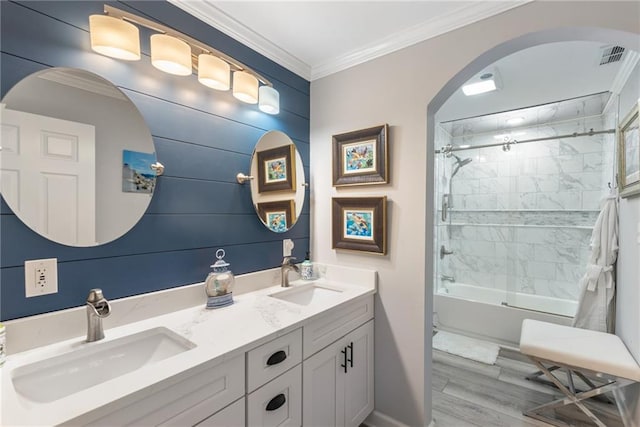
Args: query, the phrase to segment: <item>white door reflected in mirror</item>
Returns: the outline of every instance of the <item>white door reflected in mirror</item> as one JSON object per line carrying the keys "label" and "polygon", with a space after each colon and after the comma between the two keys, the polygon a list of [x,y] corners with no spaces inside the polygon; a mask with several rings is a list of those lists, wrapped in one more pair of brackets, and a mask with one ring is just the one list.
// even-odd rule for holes
{"label": "white door reflected in mirror", "polygon": [[278,131],[268,131],[260,138],[253,152],[250,175],[254,178],[250,181],[252,201],[257,214],[262,222],[269,230],[280,233],[288,231],[297,221],[304,205],[305,191],[305,177],[302,159],[294,143],[285,133]]}
{"label": "white door reflected in mirror", "polygon": [[[139,111],[123,92],[103,78],[81,69],[52,68],[28,76],[15,85],[4,98],[0,110],[0,121],[2,128],[2,149],[0,153],[0,190],[5,201],[18,218],[35,232],[55,242],[71,246],[83,247],[100,245],[116,239],[132,228],[143,215],[151,199],[152,191],[126,192],[123,183],[125,176],[124,151],[134,152],[151,162],[156,162],[152,137]],[[155,176],[147,177],[155,182]]]}

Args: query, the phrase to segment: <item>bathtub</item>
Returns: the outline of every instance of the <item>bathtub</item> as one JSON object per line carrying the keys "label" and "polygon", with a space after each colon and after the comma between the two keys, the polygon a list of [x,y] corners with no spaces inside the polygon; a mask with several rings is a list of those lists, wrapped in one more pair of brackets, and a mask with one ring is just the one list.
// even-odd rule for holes
{"label": "bathtub", "polygon": [[[447,293],[434,293],[434,324],[439,329],[487,340],[511,347],[517,347],[518,345],[522,320],[527,318],[565,325],[570,325],[574,314],[577,308],[577,302],[548,297],[518,293],[510,293],[507,297],[507,292],[496,289],[487,288],[459,283],[446,283]],[[549,314],[543,311],[554,311],[564,315]]]}

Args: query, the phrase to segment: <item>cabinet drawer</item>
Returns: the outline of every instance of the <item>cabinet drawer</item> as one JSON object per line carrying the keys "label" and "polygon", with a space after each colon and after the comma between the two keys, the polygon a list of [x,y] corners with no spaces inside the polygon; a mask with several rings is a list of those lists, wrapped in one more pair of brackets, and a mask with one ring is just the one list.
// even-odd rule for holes
{"label": "cabinet drawer", "polygon": [[302,329],[300,328],[294,331],[260,346],[252,350],[247,353],[247,392],[249,393],[283,373],[302,361]]}
{"label": "cabinet drawer", "polygon": [[127,398],[128,404],[113,412],[87,423],[79,420],[78,424],[103,425],[107,426],[122,425],[152,425],[177,426],[194,425],[243,396],[244,392],[244,353],[226,362],[212,366],[208,364],[188,371],[182,375],[171,378],[159,384],[161,389],[150,395],[143,390],[141,394],[147,396],[137,399]]}
{"label": "cabinet drawer", "polygon": [[333,309],[318,318],[313,320],[304,326],[303,349],[303,354],[304,360],[354,329],[374,317],[374,307],[373,296],[370,296],[345,306]]}
{"label": "cabinet drawer", "polygon": [[247,405],[247,421],[249,426],[301,426],[302,420],[302,380],[301,365],[297,365],[296,367],[278,377],[252,393],[248,396]]}
{"label": "cabinet drawer", "polygon": [[195,427],[245,427],[245,397],[237,401],[213,415],[201,422]]}

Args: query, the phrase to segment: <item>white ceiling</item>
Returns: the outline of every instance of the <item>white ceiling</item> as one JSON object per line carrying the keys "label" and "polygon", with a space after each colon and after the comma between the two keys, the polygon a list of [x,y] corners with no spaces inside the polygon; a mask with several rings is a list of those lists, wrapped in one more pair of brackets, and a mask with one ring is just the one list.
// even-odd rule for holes
{"label": "white ceiling", "polygon": [[461,90],[456,91],[439,110],[436,117],[439,122],[471,117],[564,100],[607,91],[615,92],[620,90],[638,60],[638,53],[631,51],[626,51],[621,61],[604,65],[599,65],[602,54],[603,43],[580,41],[573,42],[550,43],[523,50],[503,58],[477,75],[497,69],[502,85],[501,90],[473,96],[465,96]]}
{"label": "white ceiling", "polygon": [[521,5],[532,0],[484,1],[307,1],[224,1],[202,0],[169,0],[170,2],[306,79],[314,80],[483,19]]}

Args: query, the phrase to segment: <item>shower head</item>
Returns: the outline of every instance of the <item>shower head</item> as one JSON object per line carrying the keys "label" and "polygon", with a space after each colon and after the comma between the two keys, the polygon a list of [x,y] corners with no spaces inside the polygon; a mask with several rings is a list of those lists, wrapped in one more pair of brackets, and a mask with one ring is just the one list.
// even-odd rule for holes
{"label": "shower head", "polygon": [[458,156],[454,154],[452,155],[456,158],[456,162],[459,167],[462,167],[470,163],[474,159],[470,158],[462,159]]}
{"label": "shower head", "polygon": [[453,178],[458,172],[462,167],[472,162],[473,159],[471,158],[462,159],[458,156],[454,154],[452,154],[456,161],[455,167],[450,179],[454,179]]}

